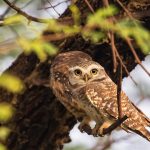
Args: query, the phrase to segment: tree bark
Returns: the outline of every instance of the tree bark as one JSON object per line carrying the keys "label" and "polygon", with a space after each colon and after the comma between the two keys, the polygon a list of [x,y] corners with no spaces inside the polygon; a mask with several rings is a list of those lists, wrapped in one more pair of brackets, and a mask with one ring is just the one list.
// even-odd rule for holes
{"label": "tree bark", "polygon": [[[35,54],[31,54],[26,56],[25,54],[21,54],[7,71],[19,77],[25,82],[26,88],[21,94],[17,95],[4,90],[5,89],[0,89],[0,101],[5,101],[13,105],[16,111],[14,117],[8,124],[12,131],[7,141],[8,149],[13,150],[58,150],[63,148],[64,143],[70,142],[69,133],[77,121],[56,98],[53,94],[51,90],[47,85],[49,84],[50,72],[49,72],[52,58],[50,58],[44,62],[40,62]],[[115,83],[117,82],[117,74],[113,72],[113,63],[112,56],[111,47],[108,43],[98,44],[94,44],[88,41],[85,41],[80,35],[76,35],[76,36],[55,42],[54,42],[59,48],[61,52],[76,50],[80,50],[85,52],[89,54],[104,67],[106,71]],[[132,53],[125,42],[120,39],[116,41],[117,50],[118,49],[123,61],[127,67],[130,72],[136,65],[135,59]],[[89,8],[84,0],[79,0],[81,1],[77,1],[77,5],[85,19],[83,21],[83,25],[86,17],[90,12]],[[126,2],[124,3],[127,7],[130,6],[130,12],[134,14],[142,14],[138,12],[148,11],[148,8],[143,10],[137,10],[135,5]],[[90,3],[95,10],[103,6],[101,0],[89,0]],[[141,16],[138,19],[142,20],[146,28],[150,29],[149,23],[150,16]],[[144,58],[144,54],[136,47],[136,51],[141,60]],[[71,16],[71,13],[68,8],[61,17],[67,16]],[[123,77],[127,76],[123,69]],[[143,4],[143,0],[137,4]],[[44,34],[52,34],[46,31]],[[110,2],[115,4],[117,3],[112,1]]]}

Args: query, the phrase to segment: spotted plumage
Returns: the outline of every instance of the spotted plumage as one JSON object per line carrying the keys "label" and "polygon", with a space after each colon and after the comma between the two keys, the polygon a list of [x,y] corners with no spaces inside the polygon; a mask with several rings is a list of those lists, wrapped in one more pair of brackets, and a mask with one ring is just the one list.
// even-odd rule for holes
{"label": "spotted plumage", "polygon": [[[52,64],[51,71],[50,85],[54,93],[60,102],[65,105],[65,106],[77,119],[82,118],[82,122],[80,125],[81,129],[85,125],[89,126],[89,122],[93,119],[96,123],[96,125],[92,132],[95,136],[95,134],[102,134],[103,128],[107,128],[109,126],[118,119],[117,93],[117,86],[109,77],[102,66],[96,62],[94,62],[90,56],[82,52],[78,51],[68,52],[60,54],[55,58]],[[143,112],[136,107],[128,98],[122,90],[121,95],[121,101],[122,115],[125,115],[129,118],[122,123],[121,128],[127,131],[129,130],[134,132],[142,136],[150,141],[150,134],[146,128],[150,126],[150,120],[145,116]]]}

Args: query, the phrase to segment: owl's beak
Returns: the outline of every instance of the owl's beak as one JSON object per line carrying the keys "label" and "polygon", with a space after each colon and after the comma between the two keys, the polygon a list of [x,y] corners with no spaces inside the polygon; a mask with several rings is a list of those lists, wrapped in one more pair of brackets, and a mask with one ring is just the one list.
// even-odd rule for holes
{"label": "owl's beak", "polygon": [[90,78],[91,77],[87,74],[84,74],[83,79],[86,83]]}

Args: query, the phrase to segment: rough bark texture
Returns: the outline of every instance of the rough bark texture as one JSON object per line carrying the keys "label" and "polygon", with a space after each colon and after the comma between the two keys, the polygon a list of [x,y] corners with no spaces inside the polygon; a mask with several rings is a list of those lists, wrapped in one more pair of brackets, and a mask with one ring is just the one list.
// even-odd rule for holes
{"label": "rough bark texture", "polygon": [[[7,71],[8,71],[20,77],[24,82],[27,88],[19,95],[15,95],[4,90],[5,89],[0,89],[0,101],[6,101],[12,104],[16,110],[15,116],[8,125],[12,130],[12,132],[8,139],[7,143],[9,150],[56,150],[62,149],[64,143],[70,142],[69,133],[77,121],[75,119],[54,96],[51,90],[48,86],[49,73],[51,61],[52,58],[50,58],[45,62],[39,62],[38,58],[33,54],[26,56],[22,53],[17,59]],[[59,47],[61,52],[75,50],[80,50],[88,53],[105,68],[107,72],[115,83],[117,80],[117,75],[113,71],[112,54],[110,45],[106,43],[94,45],[88,41],[84,41],[84,40],[81,36],[77,35],[77,36],[54,43]],[[129,71],[131,71],[136,65],[135,59],[132,54],[127,45],[119,39],[116,43],[118,49],[121,56]],[[130,3],[125,2],[125,5],[129,7],[135,13],[143,12],[143,10],[136,9],[135,3],[139,5],[145,2],[141,0],[140,2],[131,0]],[[80,10],[84,16],[88,15],[90,11],[85,2],[82,0],[77,2]],[[90,4],[92,5],[95,10],[102,7],[101,0],[89,0]],[[150,30],[149,19],[150,21],[150,16],[143,16],[139,19],[143,20],[143,24]],[[143,53],[139,49],[135,49],[142,61],[144,57]],[[71,16],[70,12],[68,8],[62,16]],[[123,71],[123,76],[127,76],[124,70]],[[149,9],[145,5],[146,9],[144,11]],[[51,34],[46,32],[43,34]],[[133,5],[128,5],[131,3]]]}

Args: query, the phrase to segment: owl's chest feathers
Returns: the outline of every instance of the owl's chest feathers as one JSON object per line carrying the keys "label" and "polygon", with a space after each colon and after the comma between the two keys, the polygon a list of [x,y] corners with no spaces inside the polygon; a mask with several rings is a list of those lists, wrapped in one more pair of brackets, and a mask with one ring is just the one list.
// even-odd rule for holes
{"label": "owl's chest feathers", "polygon": [[103,122],[102,120],[102,116],[96,107],[93,105],[92,104],[87,98],[86,95],[86,86],[82,86],[79,88],[74,90],[73,93],[74,96],[77,101],[78,104],[81,108],[82,109],[86,112],[88,116],[90,116],[91,119],[97,122]]}

